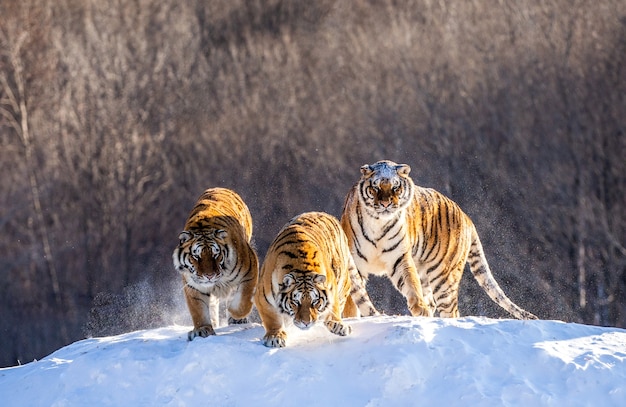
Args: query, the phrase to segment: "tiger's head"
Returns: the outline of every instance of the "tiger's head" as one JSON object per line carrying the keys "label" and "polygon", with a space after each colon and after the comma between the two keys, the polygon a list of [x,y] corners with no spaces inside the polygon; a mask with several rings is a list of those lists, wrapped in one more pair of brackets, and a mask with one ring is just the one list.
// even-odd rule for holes
{"label": "tiger's head", "polygon": [[301,329],[307,329],[313,326],[320,316],[328,307],[328,296],[329,294],[325,285],[326,277],[322,274],[293,270],[284,276],[281,284],[277,302],[282,313],[286,314],[293,318],[293,322],[295,326]]}
{"label": "tiger's head", "polygon": [[405,208],[410,205],[414,191],[414,185],[409,176],[410,166],[406,164],[397,164],[391,161],[383,160],[370,165],[368,164],[361,167],[361,178],[358,184],[359,195],[361,200],[369,214],[377,218],[393,216],[396,212]]}
{"label": "tiger's head", "polygon": [[179,238],[179,244],[174,251],[173,256],[174,266],[178,272],[187,277],[188,283],[199,286],[210,286],[216,284],[219,280],[227,266],[228,256],[230,251],[228,245],[228,232],[219,228],[199,231],[190,231],[186,230],[180,233]]}

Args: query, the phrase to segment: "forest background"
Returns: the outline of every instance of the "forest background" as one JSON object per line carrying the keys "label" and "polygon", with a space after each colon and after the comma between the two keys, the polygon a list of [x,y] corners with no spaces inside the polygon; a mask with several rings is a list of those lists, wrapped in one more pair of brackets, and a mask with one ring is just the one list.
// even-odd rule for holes
{"label": "forest background", "polygon": [[[626,328],[626,3],[622,0],[406,1],[175,0],[1,0],[0,9],[0,367],[25,363],[88,335],[105,335],[170,324],[182,301],[181,283],[171,264],[171,253],[190,208],[203,190],[216,185],[235,189],[249,205],[254,219],[255,243],[261,259],[273,237],[289,218],[304,211],[319,210],[339,216],[346,192],[359,179],[359,166],[386,158],[410,165],[415,183],[439,190],[460,204],[475,222],[496,280],[516,303],[543,318]],[[508,316],[494,305],[466,271],[459,302],[462,315]],[[408,313],[402,297],[384,280],[375,278],[368,284],[377,306],[388,313]]]}

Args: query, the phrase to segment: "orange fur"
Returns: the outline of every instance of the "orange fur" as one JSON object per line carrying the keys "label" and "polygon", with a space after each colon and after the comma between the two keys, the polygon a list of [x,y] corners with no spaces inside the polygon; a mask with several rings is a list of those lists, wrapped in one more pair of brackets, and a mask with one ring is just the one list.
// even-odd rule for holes
{"label": "orange fur", "polygon": [[231,298],[228,308],[231,322],[238,323],[244,322],[251,310],[253,297],[258,277],[258,258],[250,243],[252,232],[252,220],[249,210],[239,195],[229,189],[221,188],[212,188],[205,191],[199,198],[191,212],[179,237],[179,244],[174,251],[173,258],[174,266],[182,275],[184,293],[194,328],[189,334],[189,341],[198,336],[204,337],[214,334],[214,326],[219,325],[219,299]]}
{"label": "orange fur", "polygon": [[416,186],[409,176],[410,166],[389,161],[380,161],[374,164],[361,166],[362,177],[347,195],[341,219],[342,227],[346,233],[356,266],[362,275],[386,275],[405,297],[411,314],[417,316],[432,316],[436,310],[443,317],[458,317],[458,293],[460,280],[466,263],[470,264],[470,270],[480,285],[497,304],[519,319],[536,319],[534,315],[518,307],[506,296],[493,277],[486,260],[476,229],[470,218],[453,201],[434,190]]}
{"label": "orange fur", "polygon": [[284,321],[292,319],[295,325],[305,330],[319,319],[323,319],[327,328],[332,332],[339,335],[348,335],[352,329],[342,321],[342,313],[346,316],[357,316],[356,308],[350,305],[345,308],[351,292],[351,274],[356,272],[349,250],[347,240],[336,218],[321,212],[309,212],[294,218],[284,226],[271,245],[261,268],[255,303],[265,329],[264,344],[271,347],[285,347],[287,335],[284,329]]}

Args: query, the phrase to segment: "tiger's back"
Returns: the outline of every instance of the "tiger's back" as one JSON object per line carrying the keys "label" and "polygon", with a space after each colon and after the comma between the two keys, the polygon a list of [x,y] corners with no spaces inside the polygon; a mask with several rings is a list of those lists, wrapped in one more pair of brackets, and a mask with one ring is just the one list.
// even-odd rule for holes
{"label": "tiger's back", "polygon": [[435,190],[416,186],[408,175],[410,168],[404,164],[397,164],[390,161],[381,161],[375,164],[362,166],[362,178],[349,192],[345,202],[341,222],[346,232],[357,268],[364,275],[372,274],[386,275],[405,297],[412,315],[433,315],[436,309],[443,317],[459,317],[458,298],[459,285],[465,264],[469,263],[473,275],[492,300],[516,317],[522,319],[536,319],[534,315],[520,308],[508,299],[491,274],[481,243],[473,223],[456,203]]}
{"label": "tiger's back", "polygon": [[253,224],[251,215],[247,206],[241,197],[230,189],[217,187],[208,189],[200,196],[191,211],[186,221],[184,230],[200,230],[210,228],[230,228],[234,230],[241,228],[242,236],[247,242],[250,242],[253,230]]}
{"label": "tiger's back", "polygon": [[250,243],[252,234],[252,218],[247,206],[238,194],[226,188],[212,188],[206,190],[198,199],[191,211],[179,236],[179,243],[172,255],[174,266],[182,277],[184,295],[195,327],[189,334],[189,340],[214,334],[214,326],[219,325],[219,303],[221,299],[230,299],[228,307],[230,323],[244,323],[252,307],[252,301],[258,277],[258,258]]}
{"label": "tiger's back", "polygon": [[286,343],[285,320],[293,319],[294,325],[305,330],[318,319],[324,319],[325,326],[332,332],[339,335],[347,335],[351,329],[342,322],[342,316],[356,316],[356,308],[346,308],[346,304],[351,300],[352,276],[356,271],[349,249],[346,237],[338,221],[330,215],[320,212],[308,212],[294,218],[283,227],[269,248],[260,271],[259,282],[255,296],[255,303],[266,331],[263,342],[269,347],[283,347]]}

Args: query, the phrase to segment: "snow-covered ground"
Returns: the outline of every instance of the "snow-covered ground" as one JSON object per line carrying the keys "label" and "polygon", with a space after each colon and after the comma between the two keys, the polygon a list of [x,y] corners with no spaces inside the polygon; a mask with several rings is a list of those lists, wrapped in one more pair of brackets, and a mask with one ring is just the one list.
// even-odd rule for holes
{"label": "snow-covered ground", "polygon": [[117,336],[82,340],[61,349],[43,359],[22,366],[0,369],[0,404],[6,406],[380,406],[626,406],[626,330],[551,321],[498,320],[472,317],[456,319],[422,318],[383,316],[351,320],[353,335],[346,337],[333,336],[321,324],[306,332],[290,327],[287,348],[270,350],[259,342],[265,330],[257,324],[217,328],[217,336],[187,342],[188,326],[176,326],[130,333]]}

